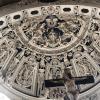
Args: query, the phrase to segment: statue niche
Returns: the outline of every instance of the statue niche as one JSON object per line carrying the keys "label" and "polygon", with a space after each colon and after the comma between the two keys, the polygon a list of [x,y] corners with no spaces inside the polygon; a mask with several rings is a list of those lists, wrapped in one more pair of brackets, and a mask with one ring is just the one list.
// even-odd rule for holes
{"label": "statue niche", "polygon": [[57,79],[62,78],[63,70],[64,66],[62,62],[60,62],[57,58],[53,58],[50,63],[47,63],[47,68],[46,79]]}

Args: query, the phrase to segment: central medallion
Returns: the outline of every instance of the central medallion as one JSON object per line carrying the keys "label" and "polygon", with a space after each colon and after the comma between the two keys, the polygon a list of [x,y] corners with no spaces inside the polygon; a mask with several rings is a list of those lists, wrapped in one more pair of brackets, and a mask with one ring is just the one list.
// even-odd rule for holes
{"label": "central medallion", "polygon": [[85,20],[78,16],[78,17],[74,15],[72,16],[68,15],[67,14],[65,18],[65,16],[60,14],[56,14],[53,12],[54,13],[45,14],[47,15],[35,16],[34,18],[28,19],[30,18],[25,18],[25,19],[21,25],[17,28],[19,34],[20,34],[23,41],[23,42],[27,42],[25,44],[29,46],[31,49],[35,49],[37,52],[50,54],[64,52],[67,50],[71,49],[73,46],[77,45],[79,41],[83,38],[86,32],[87,24]]}

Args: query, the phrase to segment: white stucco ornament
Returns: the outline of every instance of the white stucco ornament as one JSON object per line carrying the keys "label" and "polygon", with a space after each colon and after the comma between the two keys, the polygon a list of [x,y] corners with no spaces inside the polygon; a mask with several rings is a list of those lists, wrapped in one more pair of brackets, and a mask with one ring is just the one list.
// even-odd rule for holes
{"label": "white stucco ornament", "polygon": [[[0,17],[0,76],[4,81],[5,85],[9,84],[12,88],[13,90],[23,94],[26,95],[37,98],[44,98],[46,90],[45,87],[44,80],[57,79],[59,79],[63,77],[64,70],[67,68],[70,68],[71,73],[73,77],[78,77],[87,75],[93,75],[95,79],[95,83],[91,84],[83,85],[79,85],[78,87],[80,91],[80,94],[85,92],[94,87],[94,86],[99,84],[100,78],[100,8],[87,6],[77,5],[49,5],[51,6],[46,6],[38,7],[27,9],[6,15],[2,17]],[[48,99],[57,99],[61,100],[64,96],[66,92],[66,91],[65,87],[58,87],[54,88],[50,88],[48,95]],[[10,88],[9,85],[8,88]]]}

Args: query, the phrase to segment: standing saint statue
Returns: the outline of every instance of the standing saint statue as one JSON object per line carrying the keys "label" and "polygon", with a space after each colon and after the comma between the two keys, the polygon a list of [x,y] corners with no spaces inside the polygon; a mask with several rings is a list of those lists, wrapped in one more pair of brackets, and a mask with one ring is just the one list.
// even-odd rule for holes
{"label": "standing saint statue", "polygon": [[63,79],[64,77],[64,83],[66,90],[66,94],[64,98],[64,100],[77,100],[77,99],[79,92],[80,91],[77,91],[75,83],[75,80],[73,79],[69,68],[68,68],[64,70]]}

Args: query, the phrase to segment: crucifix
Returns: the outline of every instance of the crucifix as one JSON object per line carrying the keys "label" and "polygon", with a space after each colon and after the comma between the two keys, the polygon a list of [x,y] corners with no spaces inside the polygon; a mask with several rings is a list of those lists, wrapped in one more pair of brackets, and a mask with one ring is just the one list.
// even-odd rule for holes
{"label": "crucifix", "polygon": [[47,88],[46,95],[47,96],[49,92],[48,93],[48,88],[50,88],[55,87],[55,88],[60,86],[64,86],[66,90],[66,93],[63,99],[64,100],[77,100],[79,93],[79,89],[76,88],[77,85],[86,84],[94,83],[94,81],[95,81],[93,76],[91,75],[84,76],[78,77],[72,77],[70,70],[70,68],[69,70],[68,68],[64,70],[63,78],[61,79],[55,79],[49,80],[45,80],[45,87]]}

